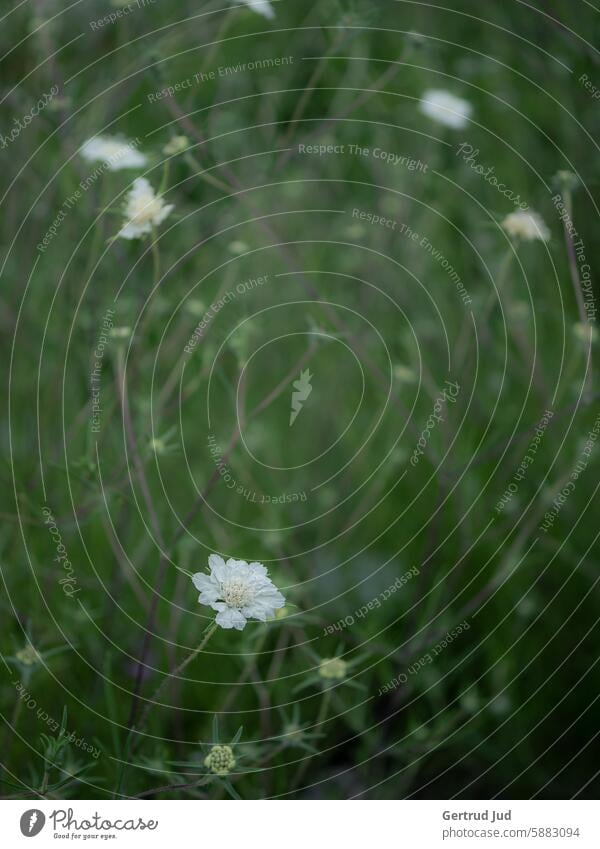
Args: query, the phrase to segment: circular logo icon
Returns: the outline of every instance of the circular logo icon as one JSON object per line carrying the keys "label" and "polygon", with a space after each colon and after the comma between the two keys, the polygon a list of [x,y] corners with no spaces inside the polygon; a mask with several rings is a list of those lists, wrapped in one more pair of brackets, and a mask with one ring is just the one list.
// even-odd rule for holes
{"label": "circular logo icon", "polygon": [[30,809],[23,813],[20,820],[20,826],[22,834],[27,837],[33,837],[40,833],[44,826],[45,822],[45,815],[40,809]]}

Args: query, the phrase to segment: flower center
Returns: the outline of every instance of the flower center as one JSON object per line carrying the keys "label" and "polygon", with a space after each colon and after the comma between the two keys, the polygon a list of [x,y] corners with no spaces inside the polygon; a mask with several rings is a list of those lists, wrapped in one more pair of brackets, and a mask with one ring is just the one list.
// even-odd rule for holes
{"label": "flower center", "polygon": [[212,747],[211,751],[204,761],[205,765],[215,773],[221,775],[226,775],[235,768],[236,762],[233,752],[230,746],[217,745]]}
{"label": "flower center", "polygon": [[231,607],[240,609],[246,606],[253,600],[255,593],[253,589],[249,586],[247,582],[239,578],[234,577],[227,580],[223,583],[222,588],[223,598],[226,604]]}

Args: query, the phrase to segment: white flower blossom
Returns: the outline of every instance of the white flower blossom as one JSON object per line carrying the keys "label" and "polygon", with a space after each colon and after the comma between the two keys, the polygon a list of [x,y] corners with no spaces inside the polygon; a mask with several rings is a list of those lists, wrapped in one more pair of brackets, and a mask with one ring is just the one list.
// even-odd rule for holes
{"label": "white flower blossom", "polygon": [[102,161],[110,170],[114,171],[131,168],[140,168],[146,165],[146,156],[136,149],[131,142],[117,138],[113,138],[106,136],[97,136],[87,140],[81,147],[80,153],[83,158],[91,162]]}
{"label": "white flower blossom", "polygon": [[268,0],[243,0],[244,3],[251,9],[257,13],[269,19],[273,19],[275,16],[275,11]]}
{"label": "white flower blossom", "polygon": [[125,223],[117,236],[127,239],[135,239],[151,233],[154,228],[161,224],[174,208],[173,204],[165,204],[161,196],[157,196],[149,182],[146,178],[136,178],[130,191],[127,196],[124,211]]}
{"label": "white flower blossom", "polygon": [[194,585],[200,592],[199,603],[206,605],[217,611],[216,623],[225,629],[243,630],[248,619],[253,618],[264,622],[273,617],[275,610],[283,607],[285,603],[284,597],[277,589],[268,576],[266,567],[259,563],[230,559],[225,562],[219,555],[213,554],[209,556],[210,575],[202,572],[194,574],[192,578]]}
{"label": "white flower blossom", "polygon": [[467,127],[472,110],[471,103],[444,90],[428,90],[422,97],[420,103],[420,109],[425,115],[446,126],[456,129]]}
{"label": "white flower blossom", "polygon": [[541,240],[545,242],[550,239],[550,231],[539,214],[533,211],[518,210],[506,216],[502,222],[502,226],[511,237],[518,238],[529,241],[534,240]]}

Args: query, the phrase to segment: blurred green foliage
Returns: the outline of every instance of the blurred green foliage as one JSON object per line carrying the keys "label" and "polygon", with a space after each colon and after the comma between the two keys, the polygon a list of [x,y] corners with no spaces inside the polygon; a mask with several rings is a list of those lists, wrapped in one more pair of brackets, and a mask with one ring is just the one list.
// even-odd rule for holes
{"label": "blurred green foliage", "polygon": [[[577,174],[571,213],[594,270],[597,264],[598,104],[581,75],[600,86],[599,15],[584,1],[486,4],[456,0],[449,8],[409,2],[278,2],[273,22],[228,4],[157,1],[102,26],[91,26],[116,8],[94,0],[65,8],[58,1],[21,4],[7,14],[1,29],[5,135],[54,84],[60,93],[5,149],[0,342],[8,380],[2,427],[4,500],[1,548],[3,794],[41,793],[58,798],[136,796],[174,783],[180,796],[298,797],[560,797],[598,793],[595,752],[597,672],[597,451],[547,534],[538,527],[578,460],[599,412],[586,364],[596,353],[577,334],[578,317],[562,227],[551,199],[561,169]],[[145,699],[199,641],[211,611],[199,606],[188,575],[203,568],[211,551],[265,563],[289,601],[285,617],[238,632],[221,631],[151,711],[148,727],[126,750],[136,673],[153,598],[158,599],[141,687]],[[136,171],[103,172],[66,214],[45,252],[36,249],[67,199],[94,170],[77,152],[84,140],[100,132],[140,140],[148,179],[176,208],[152,242],[115,240],[123,198]],[[457,154],[461,142],[547,221],[552,239],[513,246],[498,224],[515,207]],[[447,89],[473,104],[473,121],[462,131],[436,124],[422,114],[417,101],[430,88]],[[100,433],[90,428],[90,374],[107,309],[123,334],[109,337],[102,360]],[[447,378],[462,387],[416,466],[409,460]],[[495,512],[547,408],[555,414],[532,464],[505,509]],[[216,714],[224,743],[234,740],[235,771],[226,778],[205,777]],[[241,435],[224,461],[231,479],[258,498],[228,488],[207,445],[211,434],[225,453],[242,409]],[[313,393],[290,429],[291,383],[307,365],[313,376]],[[60,725],[66,707],[66,730],[102,752],[98,758],[73,743],[51,745],[40,709]],[[183,351],[207,308],[230,290],[237,295],[215,315],[193,356]],[[77,594],[65,593],[64,568],[41,511],[49,508],[72,566]],[[459,276],[472,302],[466,306],[440,260],[401,232],[400,222],[427,239]],[[351,664],[345,678],[332,684],[318,677],[320,660],[340,655]],[[415,566],[419,574],[361,618],[355,614]],[[471,627],[413,673],[408,671],[464,619]],[[411,171],[371,155],[375,148],[420,160],[428,169]],[[344,154],[301,154],[298,144],[344,145]],[[395,229],[358,220],[355,209],[394,219]],[[128,437],[119,393],[122,368],[134,440]],[[156,93],[202,73],[208,78],[157,100]],[[168,158],[162,148],[183,133],[191,147]],[[287,63],[248,71],[236,67],[279,57]],[[29,641],[42,656],[30,663],[17,655]],[[239,294],[236,286],[261,275],[268,281]],[[380,689],[401,673],[407,681],[380,696]],[[495,283],[501,300],[485,311]],[[170,555],[160,581],[160,550]],[[326,631],[349,615],[354,624]],[[306,500],[278,499],[307,492]]]}

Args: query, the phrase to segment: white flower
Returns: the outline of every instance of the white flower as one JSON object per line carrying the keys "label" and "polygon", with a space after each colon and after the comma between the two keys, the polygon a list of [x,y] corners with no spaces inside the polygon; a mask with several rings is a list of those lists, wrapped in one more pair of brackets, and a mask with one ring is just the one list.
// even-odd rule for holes
{"label": "white flower", "polygon": [[124,212],[126,222],[117,235],[122,238],[129,239],[139,238],[152,232],[152,229],[161,224],[174,208],[173,204],[165,204],[161,196],[157,196],[148,180],[144,178],[136,178],[126,200]]}
{"label": "white flower", "polygon": [[219,555],[213,554],[209,558],[210,574],[200,572],[193,575],[192,579],[195,587],[200,591],[199,603],[206,605],[217,611],[216,623],[225,629],[244,629],[247,619],[254,618],[264,622],[273,616],[275,610],[283,607],[285,603],[284,597],[276,588],[268,576],[266,567],[259,563],[255,562],[249,564],[245,561],[230,559],[225,562]]}
{"label": "white flower", "polygon": [[275,16],[275,12],[268,0],[242,0],[249,8],[267,18],[272,20]]}
{"label": "white flower", "polygon": [[471,103],[444,90],[428,90],[422,97],[420,103],[420,110],[427,116],[440,123],[455,129],[460,129],[466,127],[472,111]]}
{"label": "white flower", "polygon": [[550,232],[540,215],[532,211],[519,210],[506,216],[502,222],[502,226],[511,237],[527,240],[536,240],[548,241],[550,238]]}
{"label": "white flower", "polygon": [[140,168],[146,165],[147,159],[140,151],[136,150],[132,143],[121,139],[104,136],[97,136],[85,141],[80,150],[80,154],[89,162],[102,161],[110,170],[115,171],[130,168]]}

